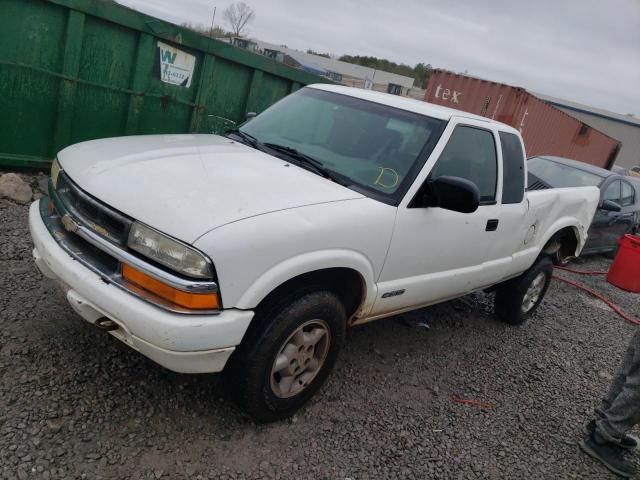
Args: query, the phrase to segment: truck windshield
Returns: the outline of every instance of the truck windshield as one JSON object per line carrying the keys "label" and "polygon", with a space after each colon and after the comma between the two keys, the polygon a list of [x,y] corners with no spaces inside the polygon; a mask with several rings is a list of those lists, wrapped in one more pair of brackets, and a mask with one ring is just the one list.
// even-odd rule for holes
{"label": "truck windshield", "polygon": [[[279,146],[278,153],[287,156],[287,150],[303,155],[313,160],[326,171],[341,179],[344,184],[365,194],[396,204],[414,179],[437,141],[443,128],[444,121],[345,95],[309,88],[304,88],[278,102],[255,118],[240,127],[240,132],[250,136],[262,145]],[[291,155],[292,162],[296,163],[295,155]]]}
{"label": "truck windshield", "polygon": [[598,186],[603,182],[603,177],[569,166],[565,165],[540,157],[533,157],[527,161],[527,167],[528,171],[549,185],[554,188],[589,186]]}

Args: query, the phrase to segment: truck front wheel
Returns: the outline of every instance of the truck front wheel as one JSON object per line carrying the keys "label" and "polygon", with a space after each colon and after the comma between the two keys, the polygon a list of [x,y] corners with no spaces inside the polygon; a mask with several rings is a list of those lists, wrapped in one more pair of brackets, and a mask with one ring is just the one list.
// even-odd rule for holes
{"label": "truck front wheel", "polygon": [[514,325],[521,325],[530,318],[538,307],[545,295],[549,286],[553,270],[553,262],[548,258],[544,257],[539,260],[528,270],[520,276],[507,282],[496,290],[494,306],[495,312],[501,321]]}
{"label": "truck front wheel", "polygon": [[334,293],[327,291],[316,291],[296,297],[274,309],[259,320],[260,330],[247,338],[234,354],[230,365],[225,371],[227,382],[240,406],[258,422],[276,421],[292,414],[311,398],[324,382],[333,367],[345,335],[346,315],[342,302]]}

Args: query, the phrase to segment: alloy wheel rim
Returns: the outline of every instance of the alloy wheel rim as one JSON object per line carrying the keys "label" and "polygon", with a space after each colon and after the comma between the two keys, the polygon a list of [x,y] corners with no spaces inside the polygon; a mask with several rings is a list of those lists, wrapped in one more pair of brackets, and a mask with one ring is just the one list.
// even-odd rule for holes
{"label": "alloy wheel rim", "polygon": [[522,312],[527,313],[534,307],[539,300],[541,296],[542,292],[544,288],[546,276],[544,272],[540,272],[534,279],[531,283],[524,296],[522,303]]}
{"label": "alloy wheel rim", "polygon": [[277,398],[289,398],[298,394],[308,387],[323,367],[328,353],[330,342],[330,331],[326,322],[320,319],[315,319],[306,322],[298,327],[283,343],[274,360],[271,371],[270,380],[272,392]]}

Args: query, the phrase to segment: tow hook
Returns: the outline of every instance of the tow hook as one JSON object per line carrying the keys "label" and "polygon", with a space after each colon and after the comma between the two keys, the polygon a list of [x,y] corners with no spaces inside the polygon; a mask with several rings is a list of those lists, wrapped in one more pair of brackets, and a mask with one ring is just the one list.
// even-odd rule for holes
{"label": "tow hook", "polygon": [[119,328],[118,324],[111,320],[106,317],[101,317],[94,322],[94,325],[99,329],[103,331],[113,331],[118,329]]}

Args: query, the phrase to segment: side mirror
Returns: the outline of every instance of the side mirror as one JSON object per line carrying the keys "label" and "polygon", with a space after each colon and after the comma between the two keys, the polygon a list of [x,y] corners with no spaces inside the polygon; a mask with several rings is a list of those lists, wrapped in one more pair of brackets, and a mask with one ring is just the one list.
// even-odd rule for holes
{"label": "side mirror", "polygon": [[478,187],[471,181],[459,177],[449,176],[442,176],[428,182],[428,190],[427,194],[428,198],[428,206],[437,207],[462,213],[472,213],[476,211],[480,202],[479,198],[480,196]]}
{"label": "side mirror", "polygon": [[618,203],[611,200],[604,200],[599,208],[606,211],[616,212],[620,212],[621,211],[621,207]]}

